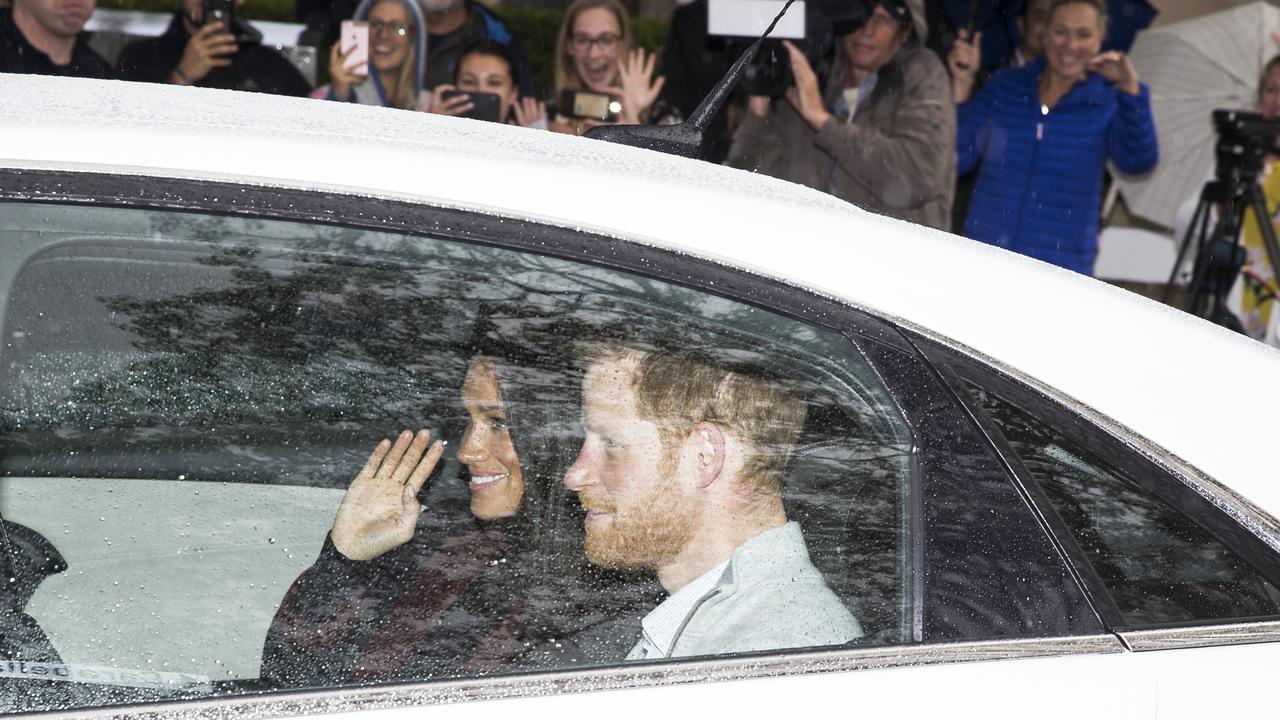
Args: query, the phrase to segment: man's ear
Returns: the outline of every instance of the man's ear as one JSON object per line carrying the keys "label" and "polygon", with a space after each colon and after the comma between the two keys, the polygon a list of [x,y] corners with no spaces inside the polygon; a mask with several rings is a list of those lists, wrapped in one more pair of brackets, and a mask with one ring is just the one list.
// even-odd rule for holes
{"label": "man's ear", "polygon": [[704,488],[708,486],[719,477],[724,467],[726,450],[724,436],[719,426],[714,423],[704,421],[696,425],[692,434],[693,439],[696,444],[697,453],[695,470],[699,487]]}

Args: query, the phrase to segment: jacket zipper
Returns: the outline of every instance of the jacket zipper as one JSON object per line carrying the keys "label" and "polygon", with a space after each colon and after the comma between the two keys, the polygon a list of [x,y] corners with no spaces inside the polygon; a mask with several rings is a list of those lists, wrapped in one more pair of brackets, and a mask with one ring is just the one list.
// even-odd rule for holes
{"label": "jacket zipper", "polygon": [[[1035,178],[1039,150],[1043,137],[1048,114],[1050,110],[1047,105],[1040,104],[1040,116],[1036,123],[1036,129],[1035,142],[1033,146],[1030,168],[1028,179]],[[1021,237],[1021,229],[1027,203],[1027,197],[1032,183],[1028,182],[1028,189],[1022,194],[1014,235],[1009,238],[1011,242]]]}
{"label": "jacket zipper", "polygon": [[674,635],[670,647],[670,653],[674,653],[681,637],[692,619],[706,602],[720,594],[723,590],[718,587],[713,589],[699,599],[692,609],[686,616]]}

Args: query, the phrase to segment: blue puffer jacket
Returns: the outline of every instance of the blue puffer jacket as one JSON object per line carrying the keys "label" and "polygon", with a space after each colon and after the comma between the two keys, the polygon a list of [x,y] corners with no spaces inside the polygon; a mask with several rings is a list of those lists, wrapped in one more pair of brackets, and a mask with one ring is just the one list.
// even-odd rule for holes
{"label": "blue puffer jacket", "polygon": [[960,174],[981,165],[964,230],[966,236],[1090,275],[1096,255],[1105,160],[1110,160],[1124,173],[1139,174],[1151,171],[1158,161],[1158,144],[1150,107],[1150,93],[1145,84],[1137,97],[1121,92],[1093,72],[1069,91],[1046,115],[1042,111],[1037,84],[1046,63],[1041,59],[1019,68],[1011,68],[995,74],[974,98],[958,107],[957,151]]}

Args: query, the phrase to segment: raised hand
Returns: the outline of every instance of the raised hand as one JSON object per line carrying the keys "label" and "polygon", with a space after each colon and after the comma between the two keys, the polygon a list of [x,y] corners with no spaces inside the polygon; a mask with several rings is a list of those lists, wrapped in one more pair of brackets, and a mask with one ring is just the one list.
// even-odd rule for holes
{"label": "raised hand", "polygon": [[212,21],[194,33],[185,46],[182,57],[175,71],[173,80],[178,84],[196,84],[216,68],[229,66],[232,62],[230,57],[239,49],[234,36],[226,31],[225,26],[219,21]]}
{"label": "raised hand", "polygon": [[955,102],[960,103],[967,101],[972,94],[976,79],[977,72],[981,64],[981,32],[975,33],[970,42],[968,29],[960,29],[956,40],[947,58],[947,63],[951,73]]}
{"label": "raised hand", "polygon": [[821,128],[831,116],[826,109],[823,100],[818,78],[804,54],[789,41],[782,41],[789,52],[794,83],[793,87],[788,89],[786,97],[806,121],[816,130]]}
{"label": "raised hand", "polygon": [[1088,61],[1088,69],[1099,74],[1105,79],[1114,84],[1117,89],[1132,95],[1136,95],[1141,91],[1137,72],[1128,56],[1121,52],[1115,50],[1101,53]]}
{"label": "raised hand", "polygon": [[412,537],[422,508],[416,497],[443,453],[444,445],[439,439],[428,447],[430,433],[423,429],[415,435],[406,429],[392,444],[388,439],[379,443],[360,472],[348,488],[339,506],[330,535],[337,550],[350,559],[363,561],[374,558],[409,541]]}
{"label": "raised hand", "polygon": [[526,127],[546,122],[547,116],[547,109],[545,103],[532,97],[521,97],[513,101],[512,108],[512,114],[509,123]]}
{"label": "raised hand", "polygon": [[619,80],[623,106],[619,121],[626,124],[639,124],[641,117],[657,98],[665,84],[665,77],[652,78],[656,63],[656,55],[647,53],[643,48],[636,48],[620,63]]}
{"label": "raised hand", "polygon": [[342,53],[338,42],[331,47],[330,60],[330,86],[335,96],[340,100],[347,101],[351,100],[351,89],[362,82],[366,76],[346,66],[346,62],[351,53]]}

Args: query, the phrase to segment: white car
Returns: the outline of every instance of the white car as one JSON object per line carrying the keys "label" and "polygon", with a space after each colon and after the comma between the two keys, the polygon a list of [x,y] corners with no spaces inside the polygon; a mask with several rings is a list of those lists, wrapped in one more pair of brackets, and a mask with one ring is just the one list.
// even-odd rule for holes
{"label": "white car", "polygon": [[[1280,649],[1280,485],[1274,444],[1280,424],[1280,354],[1248,339],[1087,278],[950,235],[874,215],[807,188],[710,164],[553,133],[353,105],[122,83],[3,75],[0,120],[0,544],[9,580],[0,638],[3,710],[170,716],[283,716],[344,711],[370,717],[582,717],[775,717],[798,713],[972,717],[1203,717],[1268,712]],[[623,659],[660,594],[646,573],[602,575],[566,553],[556,595],[524,593],[541,582],[530,546],[521,536],[477,565],[491,595],[425,610],[440,584],[399,605],[356,581],[322,602],[287,590],[317,560],[345,489],[379,438],[419,424],[455,441],[464,427],[457,392],[479,336],[498,336],[543,360],[600,328],[621,342],[644,339],[765,365],[808,394],[808,417],[783,484],[788,515],[800,522],[815,563],[866,634],[848,645],[638,662]],[[426,554],[406,562],[430,580],[452,532],[469,522],[458,461],[449,453],[423,495]],[[509,631],[506,649],[485,657],[412,656],[385,673],[376,643],[405,628],[422,636]],[[575,502],[548,467],[545,491],[563,503],[565,548],[582,532]],[[508,387],[512,397],[553,387],[563,376],[534,374]],[[368,602],[384,604],[374,626],[337,629]],[[320,620],[302,632],[280,629],[281,618],[309,612]],[[580,431],[569,422],[539,430],[571,447]],[[281,642],[294,653],[281,670]]]}

